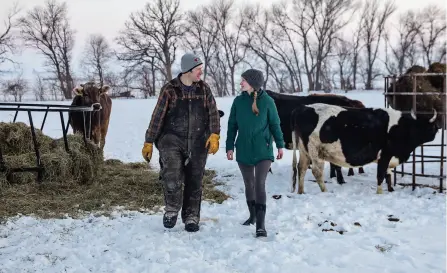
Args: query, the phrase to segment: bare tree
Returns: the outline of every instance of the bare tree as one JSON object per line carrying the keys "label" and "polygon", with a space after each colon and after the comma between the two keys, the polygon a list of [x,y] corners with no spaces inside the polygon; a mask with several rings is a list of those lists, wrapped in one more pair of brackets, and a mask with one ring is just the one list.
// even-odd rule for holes
{"label": "bare tree", "polygon": [[124,73],[117,73],[113,71],[106,71],[104,74],[104,81],[111,87],[110,90],[110,95],[112,96],[116,96],[120,94],[121,93],[126,91],[125,84],[125,77]]}
{"label": "bare tree", "polygon": [[85,76],[91,80],[98,81],[102,87],[104,83],[104,76],[108,68],[108,64],[111,60],[113,56],[113,53],[106,39],[103,35],[99,34],[93,34],[88,37],[81,62],[81,66],[84,70]]}
{"label": "bare tree", "polygon": [[15,102],[21,102],[22,100],[23,95],[26,93],[27,89],[27,83],[25,79],[23,77],[23,71],[19,71],[21,72],[13,78],[9,80],[8,80],[3,84],[4,86],[4,95],[8,95],[13,97]]}
{"label": "bare tree", "polygon": [[373,80],[381,74],[376,70],[374,65],[377,57],[381,39],[383,38],[384,31],[386,22],[396,9],[395,3],[390,0],[385,3],[383,9],[380,11],[379,0],[371,0],[364,2],[362,13],[361,22],[362,36],[366,51],[366,67],[363,69],[364,73],[365,89],[373,89]]}
{"label": "bare tree", "polygon": [[[297,77],[299,78],[299,67],[294,67],[294,59],[289,57],[292,54],[297,52],[295,51],[287,50],[294,45],[292,36],[284,35],[283,30],[276,23],[283,22],[286,13],[280,13],[281,9],[278,8],[275,15],[270,11],[264,10],[258,5],[252,5],[245,8],[244,13],[246,20],[243,28],[245,41],[242,44],[264,62],[267,77],[272,76],[276,83],[275,89],[278,89],[280,93],[287,91],[292,92],[295,90],[296,82],[298,82]],[[281,16],[283,18],[272,21],[275,16]],[[288,75],[281,74],[286,72]],[[285,5],[284,2],[281,7]]]}
{"label": "bare tree", "polygon": [[[397,32],[398,37],[397,38],[396,45],[393,45],[390,40],[390,34],[387,30],[384,35],[386,44],[385,63],[384,61],[385,66],[389,73],[394,74],[403,74],[407,67],[409,67],[415,64],[415,57],[417,49],[416,42],[417,35],[420,31],[421,25],[417,19],[415,13],[412,11],[407,11],[399,16]],[[389,48],[390,54],[388,51]]]}
{"label": "bare tree", "polygon": [[[317,0],[309,1],[303,0],[305,3],[310,4],[309,10],[311,15],[310,18],[314,18],[315,22],[312,26],[316,39],[316,45],[308,49],[313,52],[315,60],[315,90],[321,89],[320,77],[322,66],[332,49],[335,35],[346,26],[352,16],[344,17],[348,11],[355,11],[352,0]],[[306,44],[310,47],[310,42]],[[327,83],[326,78],[325,81]]]}
{"label": "bare tree", "polygon": [[213,20],[206,11],[210,7],[202,6],[197,9],[192,11],[188,11],[186,16],[187,24],[188,34],[185,38],[186,42],[186,47],[194,51],[199,51],[203,55],[203,59],[205,64],[204,71],[204,79],[206,79],[208,74],[208,68],[210,64],[210,61],[216,49],[214,45],[219,41],[217,40],[219,31],[216,21]]}
{"label": "bare tree", "polygon": [[[352,60],[351,64],[352,72],[352,81],[351,90],[355,90],[357,87],[357,81],[359,62],[359,55],[364,45],[362,43],[362,25],[359,23],[353,34],[352,43]],[[360,23],[362,19],[360,16]]]}
{"label": "bare tree", "polygon": [[352,87],[351,79],[353,72],[353,67],[352,62],[353,64],[354,45],[345,39],[339,38],[334,46],[334,51],[337,56],[336,61],[338,69],[337,70],[339,77],[340,89],[345,90],[350,90]]}
{"label": "bare tree", "polygon": [[[18,3],[15,3],[9,11],[4,22],[4,28],[0,29],[0,65],[7,62],[11,63],[15,63],[11,58],[10,54],[15,53],[17,45],[15,37],[13,34],[13,29],[16,24],[14,20],[19,12]],[[0,72],[2,72],[1,68]]]}
{"label": "bare tree", "polygon": [[32,90],[37,101],[41,101],[45,100],[46,88],[44,80],[39,73],[34,70],[33,73],[35,75],[35,79],[34,83],[32,87]]}
{"label": "bare tree", "polygon": [[421,21],[422,25],[418,34],[418,36],[423,54],[424,61],[427,67],[434,61],[440,61],[445,58],[446,50],[445,46],[446,40],[445,36],[446,34],[446,22],[445,17],[446,11],[442,7],[435,5],[429,5],[420,12],[418,19]]}
{"label": "bare tree", "polygon": [[[281,87],[280,92],[287,90],[290,92],[294,92],[297,88],[302,90],[301,71],[301,66],[298,45],[295,41],[297,41],[299,37],[298,33],[294,27],[293,23],[294,21],[287,12],[288,8],[287,3],[285,2],[276,5],[272,5],[272,9],[267,15],[272,24],[271,35],[269,45],[276,44],[273,48],[276,54],[282,61],[285,67],[284,72],[287,71],[288,76],[274,76],[277,80],[279,77]],[[291,87],[285,87],[288,81]],[[280,61],[278,58],[276,61]]]}
{"label": "bare tree", "polygon": [[55,75],[58,80],[60,90],[66,99],[72,99],[72,90],[74,85],[73,81],[71,64],[72,60],[72,51],[74,44],[74,32],[71,28],[67,17],[68,13],[66,3],[58,3],[54,0],[47,0],[43,6],[37,6],[27,12],[26,16],[22,17],[19,21],[22,37],[25,41],[28,47],[36,49],[44,56],[48,70]]}
{"label": "bare tree", "polygon": [[279,48],[286,53],[288,47],[290,50],[285,56],[291,56],[287,67],[292,77],[292,85],[294,85],[294,78],[302,90],[301,75],[301,69],[303,69],[307,77],[309,90],[315,90],[321,88],[320,78],[321,74],[321,67],[331,52],[336,34],[346,26],[355,10],[355,6],[352,0],[295,0],[290,9],[285,2],[274,5],[272,9],[272,20],[277,27],[281,30],[276,33],[275,42],[280,41],[287,42],[289,46]]}
{"label": "bare tree", "polygon": [[143,10],[131,14],[129,20],[125,24],[125,28],[118,38],[118,43],[123,47],[124,51],[119,55],[119,59],[125,61],[129,61],[138,66],[144,63],[152,63],[165,76],[165,80],[172,80],[172,65],[175,60],[178,46],[178,39],[183,35],[181,26],[183,17],[179,9],[180,0],[156,0],[146,4]]}
{"label": "bare tree", "polygon": [[226,54],[220,50],[220,43],[214,43],[214,49],[215,54],[212,55],[210,62],[208,66],[209,72],[210,78],[211,76],[212,81],[210,82],[213,89],[217,90],[217,96],[222,97],[230,94],[228,88],[228,83],[230,75],[229,75],[225,58],[221,55]]}
{"label": "bare tree", "polygon": [[218,39],[224,50],[224,56],[229,71],[229,75],[231,86],[232,95],[235,96],[235,80],[234,78],[236,67],[245,58],[246,48],[242,46],[242,30],[245,18],[242,13],[237,16],[233,15],[234,9],[234,0],[214,0],[206,10],[208,15],[217,25],[219,32]]}

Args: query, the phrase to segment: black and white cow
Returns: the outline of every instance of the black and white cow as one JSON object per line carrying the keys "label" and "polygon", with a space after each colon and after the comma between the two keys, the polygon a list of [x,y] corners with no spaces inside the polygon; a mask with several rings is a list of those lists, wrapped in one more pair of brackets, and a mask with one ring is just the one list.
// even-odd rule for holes
{"label": "black and white cow", "polygon": [[[372,163],[377,163],[377,193],[382,194],[382,182],[386,178],[389,193],[395,190],[391,187],[391,170],[400,164],[407,161],[412,151],[423,143],[433,141],[439,128],[435,122],[437,114],[435,110],[432,119],[417,119],[413,113],[408,114],[389,108],[384,109],[374,108],[355,109],[317,103],[305,106],[298,106],[292,113],[291,122],[293,138],[294,168],[296,168],[296,155],[297,143],[300,154],[298,168],[299,178],[298,193],[302,194],[304,190],[304,176],[309,165],[312,164],[312,171],[322,192],[326,191],[323,176],[324,162],[327,161],[342,167],[357,167]],[[296,180],[296,174],[292,180],[292,191],[295,192]]]}
{"label": "black and white cow", "polygon": [[[284,140],[286,144],[286,149],[292,150],[292,132],[290,126],[290,119],[293,109],[299,105],[305,105],[317,103],[322,103],[341,106],[343,107],[366,108],[361,101],[350,99],[344,96],[332,94],[313,94],[306,96],[298,96],[287,94],[283,94],[267,90],[266,93],[274,100],[281,122],[280,126],[284,136]],[[330,163],[330,177],[336,177],[338,183],[344,185],[345,181],[341,171],[341,167]],[[348,176],[354,175],[353,169],[349,167]],[[363,167],[359,168],[359,173],[364,173]],[[293,175],[297,175],[295,171]]]}

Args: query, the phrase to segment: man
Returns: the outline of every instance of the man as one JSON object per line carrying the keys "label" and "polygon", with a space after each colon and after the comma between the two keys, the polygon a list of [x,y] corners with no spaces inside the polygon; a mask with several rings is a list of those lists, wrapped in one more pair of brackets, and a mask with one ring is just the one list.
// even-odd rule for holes
{"label": "man", "polygon": [[[146,161],[150,162],[154,143],[159,151],[161,168],[160,176],[163,184],[165,201],[165,213],[163,219],[163,223],[166,228],[171,228],[175,226],[180,208],[182,209],[181,215],[186,231],[195,232],[199,230],[200,211],[202,192],[202,180],[208,153],[215,154],[219,148],[220,118],[214,97],[208,84],[201,80],[203,62],[197,55],[187,53],[181,59],[181,73],[162,87],[157,104],[154,109],[150,123],[145,136],[145,141],[142,154]],[[182,197],[182,183],[184,183],[184,189]]]}

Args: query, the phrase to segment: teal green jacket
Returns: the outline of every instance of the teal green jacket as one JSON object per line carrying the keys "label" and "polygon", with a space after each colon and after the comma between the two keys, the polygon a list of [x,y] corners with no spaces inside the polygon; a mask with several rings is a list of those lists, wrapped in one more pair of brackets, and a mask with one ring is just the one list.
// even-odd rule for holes
{"label": "teal green jacket", "polygon": [[271,97],[261,89],[257,96],[257,106],[259,110],[258,117],[252,112],[253,93],[249,94],[245,91],[236,97],[233,102],[228,122],[227,136],[226,141],[226,151],[235,150],[235,156],[237,162],[249,165],[255,165],[262,160],[269,160],[274,161],[273,147],[272,143],[274,138],[277,148],[284,148],[285,144],[280,126],[280,121],[275,103]]}

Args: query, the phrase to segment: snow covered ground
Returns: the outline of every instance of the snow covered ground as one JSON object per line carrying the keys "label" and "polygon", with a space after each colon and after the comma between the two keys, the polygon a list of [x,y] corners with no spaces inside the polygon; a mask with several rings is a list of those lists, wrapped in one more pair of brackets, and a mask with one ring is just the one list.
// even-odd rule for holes
{"label": "snow covered ground", "polygon": [[[90,217],[80,220],[68,219],[42,220],[29,217],[16,217],[0,225],[0,272],[118,272],[216,272],[322,272],[375,272],[446,272],[446,197],[429,188],[417,189],[412,193],[411,188],[395,187],[395,193],[389,194],[384,186],[384,195],[377,195],[375,178],[376,164],[365,166],[366,174],[347,177],[347,169],[343,169],[347,184],[341,186],[330,180],[328,164],[325,172],[329,192],[321,193],[310,171],[307,172],[304,195],[290,193],[291,164],[292,152],[286,151],[283,159],[272,164],[273,173],[267,177],[267,205],[266,226],[269,236],[262,240],[254,238],[254,228],[240,225],[248,215],[245,201],[243,181],[235,161],[226,161],[225,148],[227,120],[233,98],[217,98],[218,105],[226,114],[222,119],[222,135],[219,152],[209,157],[207,168],[218,170],[218,178],[227,184],[222,188],[233,197],[220,205],[203,202],[201,229],[198,233],[187,233],[179,223],[173,230],[163,229],[161,213],[152,215],[118,210],[112,217]],[[141,161],[141,150],[145,133],[156,99],[143,100],[114,100],[111,121],[105,147],[105,157],[117,158],[127,162]],[[380,91],[374,92],[348,92],[349,97],[361,100],[366,106],[383,107],[383,96]],[[53,137],[62,137],[58,113],[49,115],[44,129],[45,133]],[[0,121],[11,121],[14,113],[0,112]],[[426,164],[425,170],[437,175],[439,168],[435,164]],[[438,184],[438,180],[417,178],[417,182]],[[35,124],[40,125],[43,115],[34,112]],[[158,168],[158,152],[154,151],[152,165]],[[411,182],[411,178],[398,176],[399,182]],[[27,114],[21,113],[18,120],[27,122]],[[273,199],[272,195],[281,195],[280,199]],[[388,221],[390,217],[398,218],[398,221]],[[321,230],[331,228],[335,231],[325,232]]]}

